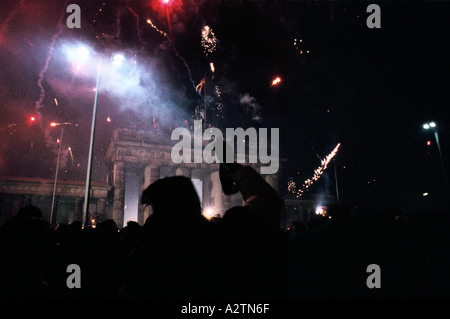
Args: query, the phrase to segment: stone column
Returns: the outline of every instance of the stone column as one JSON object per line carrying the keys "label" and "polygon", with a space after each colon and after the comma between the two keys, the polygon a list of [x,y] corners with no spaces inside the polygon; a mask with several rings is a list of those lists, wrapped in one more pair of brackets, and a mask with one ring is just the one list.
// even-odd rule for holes
{"label": "stone column", "polygon": [[82,221],[83,210],[83,206],[84,198],[80,197],[76,197],[75,204],[75,208],[74,219],[72,220],[77,221]]}
{"label": "stone column", "polygon": [[113,178],[114,188],[113,211],[113,220],[115,221],[119,228],[123,225],[124,211],[125,184],[125,162],[115,162],[114,165]]}
{"label": "stone column", "polygon": [[203,206],[213,206],[213,203],[211,202],[212,192],[212,188],[211,175],[209,171],[205,171],[202,177],[203,187]]}
{"label": "stone column", "polygon": [[102,214],[106,216],[106,200],[102,198],[98,198],[97,201],[97,214]]}

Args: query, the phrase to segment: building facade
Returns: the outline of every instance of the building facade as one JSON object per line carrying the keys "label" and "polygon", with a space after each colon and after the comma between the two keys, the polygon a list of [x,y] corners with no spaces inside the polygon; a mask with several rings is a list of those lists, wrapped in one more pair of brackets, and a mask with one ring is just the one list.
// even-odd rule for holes
{"label": "building facade", "polygon": [[[126,129],[119,129],[114,132],[106,157],[109,164],[108,181],[113,190],[113,205],[111,218],[115,220],[118,225],[125,225],[128,220],[134,220],[142,224],[151,213],[151,207],[144,207],[139,204],[139,196],[145,188],[158,179],[170,176],[185,176],[191,179],[200,198],[204,211],[208,210],[211,214],[221,216],[229,208],[236,205],[242,205],[242,198],[240,194],[229,196],[224,194],[220,183],[218,163],[182,163],[178,164],[174,163],[171,157],[172,148],[178,141],[170,140],[170,134],[155,130],[151,131],[141,131]],[[278,177],[275,173],[271,175],[265,175],[265,179],[277,190],[278,184]],[[247,163],[259,172],[260,168],[258,164]],[[203,141],[204,146],[211,141]]]}
{"label": "building facade", "polygon": [[[44,219],[50,222],[50,212],[52,204],[54,180],[46,179],[18,177],[0,177],[0,225],[10,218],[16,215],[20,208],[26,205],[31,204],[40,208]],[[77,181],[58,181],[56,189],[55,204],[54,212],[51,224],[69,223],[82,220],[82,214],[85,189],[85,183]],[[102,215],[107,216],[111,200],[111,186],[105,183],[92,183],[90,194],[91,198],[89,209],[91,216],[98,215]]]}
{"label": "building facade", "polygon": [[[171,141],[168,134],[157,130],[145,131],[126,129],[118,129],[113,133],[106,157],[108,172],[104,183],[92,183],[91,186],[88,221],[93,223],[107,219],[113,219],[121,229],[130,221],[135,221],[142,225],[151,213],[151,207],[145,207],[140,204],[140,196],[143,190],[158,179],[170,176],[181,175],[191,179],[200,198],[204,212],[208,211],[209,217],[222,216],[227,209],[244,203],[240,194],[229,196],[223,193],[220,181],[218,163],[174,163],[171,157],[172,148],[178,141]],[[45,219],[49,221],[54,181],[52,180],[16,177],[0,177],[0,225],[17,213],[20,208],[28,204],[37,205],[42,211]],[[85,181],[58,181],[56,190],[55,205],[52,224],[69,223],[82,220]],[[310,219],[316,217],[318,208],[326,211],[326,207],[335,202],[335,197],[309,194],[300,199],[292,195],[284,196],[285,205],[280,226],[286,228],[291,227],[294,222],[300,222],[307,224]],[[279,174],[262,175],[274,189],[279,190]],[[259,172],[260,168],[259,164],[247,163]],[[204,141],[205,145],[210,141]]]}

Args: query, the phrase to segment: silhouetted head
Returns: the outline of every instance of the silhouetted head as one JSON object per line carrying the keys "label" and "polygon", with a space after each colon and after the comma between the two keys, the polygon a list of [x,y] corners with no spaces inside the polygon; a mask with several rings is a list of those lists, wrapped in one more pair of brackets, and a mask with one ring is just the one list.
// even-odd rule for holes
{"label": "silhouetted head", "polygon": [[20,209],[17,215],[18,217],[23,218],[42,219],[43,219],[43,215],[41,211],[37,206],[31,205],[26,205]]}
{"label": "silhouetted head", "polygon": [[201,216],[201,206],[199,198],[195,189],[190,179],[182,176],[174,176],[161,179],[153,183],[144,190],[141,197],[141,203],[144,205],[151,205],[155,216],[162,217],[187,219],[194,218]]}
{"label": "silhouetted head", "polygon": [[102,222],[97,225],[97,230],[104,233],[117,233],[118,228],[117,225],[114,220],[109,219]]}

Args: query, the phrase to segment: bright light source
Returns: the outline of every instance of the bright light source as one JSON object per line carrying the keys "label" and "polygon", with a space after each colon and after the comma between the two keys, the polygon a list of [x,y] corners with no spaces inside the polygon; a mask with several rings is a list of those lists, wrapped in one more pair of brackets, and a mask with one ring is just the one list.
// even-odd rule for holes
{"label": "bright light source", "polygon": [[429,129],[430,128],[429,124],[424,124],[423,127],[425,129]]}
{"label": "bright light source", "polygon": [[37,119],[33,116],[30,117],[31,122],[33,122]]}
{"label": "bright light source", "polygon": [[123,62],[125,58],[124,55],[120,54],[116,54],[113,56],[113,60],[112,64],[116,66],[118,66],[122,65]]}
{"label": "bright light source", "polygon": [[426,192],[424,193],[423,194],[424,197],[428,196],[428,193]]}
{"label": "bright light source", "polygon": [[51,121],[50,126],[55,127],[57,124],[58,123],[52,122]]}
{"label": "bright light source", "polygon": [[87,46],[83,45],[64,45],[64,50],[70,61],[75,63],[88,61],[91,53],[90,50]]}
{"label": "bright light source", "polygon": [[429,122],[429,126],[433,128],[437,126],[436,125],[435,122],[431,122],[430,124]]}
{"label": "bright light source", "polygon": [[209,220],[213,218],[215,214],[214,209],[210,207],[206,207],[203,211],[202,215],[207,219]]}
{"label": "bright light source", "polygon": [[272,81],[272,85],[276,85],[280,83],[281,82],[281,78],[279,77],[277,77]]}
{"label": "bright light source", "polygon": [[79,60],[83,61],[87,61],[89,58],[90,52],[88,48],[84,46],[81,46],[77,48],[77,56]]}
{"label": "bright light source", "polygon": [[315,214],[318,215],[325,216],[326,214],[326,207],[324,206],[318,206],[316,209]]}

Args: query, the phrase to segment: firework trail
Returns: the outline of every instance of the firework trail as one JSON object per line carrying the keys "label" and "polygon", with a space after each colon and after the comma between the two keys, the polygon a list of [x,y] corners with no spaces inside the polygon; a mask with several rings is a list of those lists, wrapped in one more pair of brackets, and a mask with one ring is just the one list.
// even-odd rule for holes
{"label": "firework trail", "polygon": [[152,19],[147,19],[147,23],[154,29],[162,35],[163,35],[166,40],[168,41],[170,46],[174,52],[177,57],[181,59],[188,72],[189,76],[189,78],[195,90],[196,86],[195,83],[192,77],[191,71],[185,59],[179,54],[170,38],[167,33],[161,30],[156,26],[155,26],[151,20]]}
{"label": "firework trail", "polygon": [[130,13],[134,15],[136,19],[136,30],[138,38],[138,40],[141,45],[143,44],[142,41],[141,31],[139,27],[139,16],[129,7],[127,7],[127,9]]}
{"label": "firework trail", "polygon": [[71,147],[68,147],[69,154],[71,158],[71,167],[73,167],[74,160],[72,151]]}
{"label": "firework trail", "polygon": [[318,180],[326,169],[328,165],[332,158],[336,155],[339,148],[340,147],[340,143],[338,143],[334,150],[321,161],[321,165],[314,171],[314,174],[312,178],[305,180],[302,186],[297,192],[297,198],[303,195],[304,192],[308,190],[308,189],[314,182]]}
{"label": "firework trail", "polygon": [[[51,44],[50,44],[46,60],[44,66],[41,71],[40,70],[39,77],[37,83],[40,89],[40,94],[39,98],[35,103],[35,110],[38,111],[42,108],[42,104],[44,100],[45,96],[45,90],[42,85],[43,79],[44,81],[45,73],[47,72],[52,55],[56,42],[58,38],[62,32],[64,26],[62,22],[63,19],[65,14],[65,10],[63,10],[58,21],[58,23],[57,32],[53,35]],[[40,113],[38,112],[38,113],[40,117]],[[65,5],[64,8],[66,7]]]}

